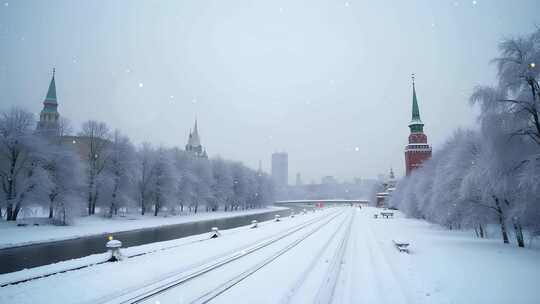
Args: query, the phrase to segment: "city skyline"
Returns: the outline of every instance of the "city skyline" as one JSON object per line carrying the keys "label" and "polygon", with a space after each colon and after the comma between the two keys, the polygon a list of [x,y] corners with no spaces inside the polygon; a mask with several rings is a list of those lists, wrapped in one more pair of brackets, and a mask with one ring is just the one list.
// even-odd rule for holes
{"label": "city skyline", "polygon": [[[18,105],[38,115],[53,67],[57,68],[58,111],[77,128],[87,119],[105,121],[111,128],[118,128],[137,144],[148,141],[156,145],[183,147],[195,117],[199,120],[210,155],[243,162],[254,169],[262,159],[264,172],[270,172],[270,154],[285,149],[290,157],[289,179],[293,181],[295,172],[301,172],[306,181],[317,180],[326,175],[333,175],[345,181],[358,177],[375,177],[393,167],[399,177],[404,175],[403,151],[408,133],[407,126],[410,116],[410,73],[416,73],[418,98],[422,108],[422,117],[435,153],[457,127],[476,128],[475,109],[469,106],[468,98],[475,85],[494,82],[494,67],[486,58],[496,57],[496,45],[503,38],[532,30],[535,26],[535,1],[519,1],[519,5],[505,1],[458,1],[436,2],[419,0],[414,3],[383,3],[347,2],[348,4],[325,1],[256,3],[248,5],[241,1],[222,3],[161,2],[157,4],[134,0],[130,6],[102,1],[74,4],[70,1],[56,1],[54,5],[38,1],[12,1],[0,7],[0,40],[2,44],[0,62],[0,97],[2,110]],[[34,9],[41,12],[41,18],[35,18]],[[71,16],[62,15],[68,9]]]}

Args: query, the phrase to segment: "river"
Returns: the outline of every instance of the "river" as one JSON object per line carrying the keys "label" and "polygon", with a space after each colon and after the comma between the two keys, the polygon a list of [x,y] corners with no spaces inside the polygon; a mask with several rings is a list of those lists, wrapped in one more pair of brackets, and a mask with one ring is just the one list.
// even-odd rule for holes
{"label": "river", "polygon": [[[97,253],[102,253],[106,251],[105,245],[108,234],[101,234],[81,238],[43,243],[19,247],[0,249],[0,274],[12,272],[28,268],[36,267],[67,260],[74,259]],[[114,233],[115,239],[121,240],[124,247],[128,247],[170,240],[209,232],[212,227],[219,227],[219,229],[229,229],[250,224],[252,220],[256,220],[260,222],[273,219],[275,215],[286,216],[290,214],[291,210],[279,210],[256,214],[239,216],[219,219],[184,223],[165,226],[141,229],[130,231]],[[295,209],[299,209],[299,207],[293,206],[286,206]]]}

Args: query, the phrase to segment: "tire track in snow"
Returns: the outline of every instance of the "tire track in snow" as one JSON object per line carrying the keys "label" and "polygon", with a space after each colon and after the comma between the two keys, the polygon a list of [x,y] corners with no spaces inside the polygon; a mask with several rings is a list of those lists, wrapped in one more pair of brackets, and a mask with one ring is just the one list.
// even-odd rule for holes
{"label": "tire track in snow", "polygon": [[209,291],[198,298],[189,302],[193,304],[204,304],[212,301],[235,286],[260,270],[285,254],[307,239],[315,234],[340,215],[344,213],[343,212],[327,220],[326,222],[298,238],[293,242],[289,244],[261,262],[236,276],[210,291]]}
{"label": "tire track in snow", "polygon": [[319,288],[316,298],[316,303],[320,304],[327,303],[332,303],[338,281],[340,277],[344,263],[344,258],[346,250],[348,246],[351,233],[352,224],[353,224],[356,212],[353,212],[352,216],[350,216],[349,222],[347,228],[343,237],[340,242],[339,246],[335,252],[324,279]]}
{"label": "tire track in snow", "polygon": [[320,263],[325,253],[331,248],[330,244],[337,240],[335,237],[340,231],[344,225],[345,221],[343,221],[336,230],[325,243],[321,248],[314,256],[309,265],[302,273],[295,282],[294,284],[280,301],[281,304],[286,304],[290,303],[293,298],[297,293],[297,292],[304,284],[309,276],[313,271],[318,263]]}
{"label": "tire track in snow", "polygon": [[411,299],[411,297],[403,287],[405,286],[406,282],[398,273],[389,260],[384,249],[380,245],[378,240],[373,238],[375,235],[369,223],[367,226],[367,237],[369,244],[370,252],[372,257],[377,257],[376,262],[379,266],[379,271],[386,274],[384,279],[391,288],[390,290],[395,291],[392,293],[386,293],[386,297],[391,297],[389,303],[395,304],[400,303],[414,303]]}
{"label": "tire track in snow", "polygon": [[[239,259],[246,255],[248,250],[256,251],[282,239],[288,236],[296,233],[310,226],[325,220],[327,217],[323,215],[314,218],[268,237],[254,241],[251,244],[242,246],[216,256],[205,259],[197,263],[176,270],[162,276],[159,279],[146,282],[138,286],[123,290],[116,293],[104,296],[98,299],[94,299],[91,303],[137,303],[145,300],[194,278],[228,263],[234,260]],[[338,216],[343,212],[335,211],[328,214],[332,219]]]}

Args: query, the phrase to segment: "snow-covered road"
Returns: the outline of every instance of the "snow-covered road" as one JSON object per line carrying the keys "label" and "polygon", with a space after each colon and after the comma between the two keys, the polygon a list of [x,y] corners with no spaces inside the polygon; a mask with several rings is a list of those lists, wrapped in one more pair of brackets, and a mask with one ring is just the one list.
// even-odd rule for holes
{"label": "snow-covered road", "polygon": [[[540,292],[534,285],[540,278],[540,252],[535,249],[521,249],[501,244],[496,240],[473,239],[467,232],[446,231],[421,221],[403,218],[397,211],[395,219],[375,219],[372,215],[381,211],[374,208],[341,207],[284,218],[279,222],[262,222],[256,230],[245,227],[222,231],[222,237],[210,240],[206,234],[171,241],[123,249],[126,254],[150,253],[128,259],[118,263],[107,263],[20,284],[0,288],[0,303],[274,303],[442,303],[538,303]],[[394,248],[392,239],[405,239],[411,241],[411,254],[401,253]],[[18,274],[0,275],[0,281],[7,279]],[[505,289],[492,289],[500,286],[503,277]]]}

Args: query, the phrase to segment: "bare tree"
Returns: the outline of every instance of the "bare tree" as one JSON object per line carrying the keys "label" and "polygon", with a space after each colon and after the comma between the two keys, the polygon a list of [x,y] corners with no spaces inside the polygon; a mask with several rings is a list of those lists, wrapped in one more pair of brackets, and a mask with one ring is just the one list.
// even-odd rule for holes
{"label": "bare tree", "polygon": [[128,138],[124,136],[117,130],[114,133],[112,140],[107,150],[108,150],[109,165],[107,166],[107,170],[112,180],[111,198],[109,208],[109,217],[116,215],[121,201],[126,201],[133,184],[132,178],[134,170],[134,149]]}
{"label": "bare tree", "polygon": [[87,199],[88,205],[88,214],[91,215],[95,214],[96,203],[99,195],[99,188],[98,179],[107,165],[108,157],[105,150],[110,143],[110,137],[109,130],[105,123],[101,123],[96,121],[91,120],[86,122],[82,126],[82,130],[79,135],[87,146],[86,162],[87,176],[87,189],[88,195]]}

